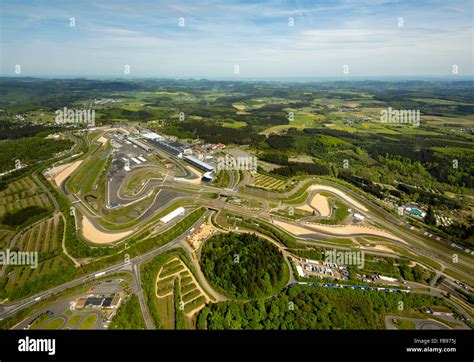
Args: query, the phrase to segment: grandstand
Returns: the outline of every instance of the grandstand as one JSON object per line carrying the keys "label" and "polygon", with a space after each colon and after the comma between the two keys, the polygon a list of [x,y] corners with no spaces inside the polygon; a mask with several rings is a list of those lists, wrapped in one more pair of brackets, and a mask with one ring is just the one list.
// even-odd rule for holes
{"label": "grandstand", "polygon": [[162,141],[155,139],[153,140],[149,140],[149,142],[166,152],[176,157],[180,157],[181,158],[187,146],[183,144],[178,142],[168,141],[164,140]]}
{"label": "grandstand", "polygon": [[209,172],[214,170],[214,167],[198,159],[191,156],[187,156],[183,157],[183,159],[192,165],[206,172]]}

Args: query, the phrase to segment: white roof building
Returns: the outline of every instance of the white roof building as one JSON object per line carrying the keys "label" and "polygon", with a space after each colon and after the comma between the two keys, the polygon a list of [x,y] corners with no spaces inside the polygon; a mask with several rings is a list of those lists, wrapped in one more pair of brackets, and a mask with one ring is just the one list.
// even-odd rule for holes
{"label": "white roof building", "polygon": [[358,213],[355,213],[354,216],[355,219],[361,221],[362,221],[366,218],[364,216]]}
{"label": "white roof building", "polygon": [[180,216],[184,215],[185,211],[186,210],[182,207],[180,207],[161,218],[160,219],[161,222],[166,223],[167,223],[178,216]]}
{"label": "white roof building", "polygon": [[302,265],[297,265],[296,268],[299,276],[301,277],[305,277],[304,271],[303,270],[301,266]]}
{"label": "white roof building", "polygon": [[380,275],[379,278],[384,281],[391,282],[398,282],[398,279],[393,278],[385,276]]}
{"label": "white roof building", "polygon": [[145,132],[147,133],[142,133],[142,135],[145,139],[154,140],[162,140],[163,138],[164,137],[160,135],[153,132]]}

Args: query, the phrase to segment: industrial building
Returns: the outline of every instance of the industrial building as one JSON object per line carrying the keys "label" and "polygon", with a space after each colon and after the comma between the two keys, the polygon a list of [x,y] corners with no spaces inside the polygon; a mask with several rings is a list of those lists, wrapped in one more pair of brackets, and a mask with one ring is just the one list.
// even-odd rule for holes
{"label": "industrial building", "polygon": [[117,308],[120,303],[121,299],[120,295],[111,295],[109,296],[94,296],[82,297],[78,299],[75,305],[75,309],[90,308]]}

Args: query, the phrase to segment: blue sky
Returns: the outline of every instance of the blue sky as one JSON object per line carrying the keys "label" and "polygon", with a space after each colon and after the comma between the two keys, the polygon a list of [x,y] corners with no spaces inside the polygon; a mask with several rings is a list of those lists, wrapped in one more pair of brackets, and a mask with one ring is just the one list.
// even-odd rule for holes
{"label": "blue sky", "polygon": [[[452,76],[453,65],[457,65],[458,76],[473,75],[473,0],[399,1],[395,0],[283,1],[163,1],[119,0],[31,1],[1,0],[1,76],[15,76],[15,65],[21,65],[21,76],[70,76],[220,78],[350,77],[371,76]],[[124,65],[129,65],[130,74],[124,74]],[[71,17],[75,18],[75,27],[69,26]],[[184,26],[179,26],[180,17],[184,19]],[[234,74],[235,64],[239,69],[239,74]],[[288,25],[292,17],[295,26]],[[400,17],[404,25],[399,27]],[[349,73],[344,73],[344,64]]]}

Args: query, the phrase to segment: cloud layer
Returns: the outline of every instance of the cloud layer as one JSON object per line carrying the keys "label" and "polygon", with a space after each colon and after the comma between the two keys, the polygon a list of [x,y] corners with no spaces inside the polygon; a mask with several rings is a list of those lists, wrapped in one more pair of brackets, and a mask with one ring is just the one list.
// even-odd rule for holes
{"label": "cloud layer", "polygon": [[[25,1],[3,0],[1,12],[1,75],[15,75],[15,65],[21,65],[22,76],[54,75],[65,76],[159,77],[221,77],[225,78],[359,76],[404,75],[420,76],[433,75],[452,75],[452,68],[456,64],[460,75],[473,75],[473,15],[472,2],[468,0],[440,1],[351,0],[330,1],[181,1]],[[124,74],[124,65],[129,65],[130,73]],[[234,73],[235,65],[239,66],[239,74]],[[349,74],[342,73],[346,64]],[[70,26],[72,17],[76,26]]]}

